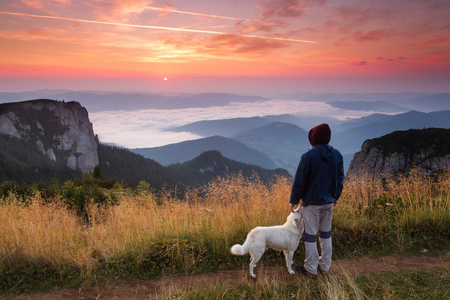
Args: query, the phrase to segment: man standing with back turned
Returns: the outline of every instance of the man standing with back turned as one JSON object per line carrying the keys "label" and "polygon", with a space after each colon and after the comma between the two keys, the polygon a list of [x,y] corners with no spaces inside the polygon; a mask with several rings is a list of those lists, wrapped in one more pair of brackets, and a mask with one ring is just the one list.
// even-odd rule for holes
{"label": "man standing with back turned", "polygon": [[[296,270],[301,273],[316,278],[318,269],[324,273],[328,273],[331,266],[332,247],[331,234],[331,229],[333,209],[342,192],[344,176],[343,167],[343,158],[340,152],[332,147],[328,144],[331,138],[331,131],[328,124],[320,124],[310,130],[308,136],[310,143],[314,147],[302,155],[294,178],[290,199],[291,212],[302,199],[302,207],[304,227],[304,234],[305,256],[304,265],[300,264],[296,265]],[[318,232],[321,250],[321,256],[319,256],[316,241],[316,236]]]}

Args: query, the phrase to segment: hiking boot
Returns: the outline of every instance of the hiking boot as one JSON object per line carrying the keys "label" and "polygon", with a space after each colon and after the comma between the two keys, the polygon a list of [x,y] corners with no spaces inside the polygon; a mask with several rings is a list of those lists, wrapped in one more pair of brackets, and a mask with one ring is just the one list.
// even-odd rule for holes
{"label": "hiking boot", "polygon": [[297,272],[301,273],[302,274],[307,276],[312,279],[316,279],[318,275],[310,273],[306,270],[302,264],[297,264],[296,267]]}

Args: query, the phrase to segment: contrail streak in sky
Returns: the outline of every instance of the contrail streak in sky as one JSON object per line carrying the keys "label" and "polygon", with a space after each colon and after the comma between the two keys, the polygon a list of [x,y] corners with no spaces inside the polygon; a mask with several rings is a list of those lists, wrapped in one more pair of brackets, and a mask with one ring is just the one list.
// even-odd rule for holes
{"label": "contrail streak in sky", "polygon": [[308,43],[318,43],[313,41],[296,39],[277,37],[272,37],[255,35],[243,34],[238,34],[222,32],[205,30],[190,29],[170,27],[155,26],[149,25],[142,25],[122,23],[111,22],[90,20],[82,19],[61,17],[55,16],[38,15],[22,13],[10,12],[4,12],[0,11],[0,14],[38,18],[62,20],[78,22],[95,24],[110,25],[127,27],[138,28],[154,29],[174,31],[183,32],[202,33],[206,34],[225,35],[253,38],[265,39],[274,40],[295,42]]}
{"label": "contrail streak in sky", "polygon": [[191,15],[198,16],[215,18],[233,20],[242,20],[242,19],[234,17],[223,16],[217,15],[208,14],[204,13],[200,13],[184,11],[176,10],[177,9],[166,8],[150,7],[146,6],[145,8],[149,10],[153,10],[158,11],[170,13],[177,13]]}

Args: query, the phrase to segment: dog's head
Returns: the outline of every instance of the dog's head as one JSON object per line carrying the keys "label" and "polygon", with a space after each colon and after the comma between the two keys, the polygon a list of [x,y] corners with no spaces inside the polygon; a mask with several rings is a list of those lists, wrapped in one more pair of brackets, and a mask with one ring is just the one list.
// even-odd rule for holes
{"label": "dog's head", "polygon": [[301,230],[303,230],[303,218],[301,208],[300,210],[300,207],[295,210],[295,211],[290,213],[290,214],[287,218],[288,223],[293,224],[291,225]]}

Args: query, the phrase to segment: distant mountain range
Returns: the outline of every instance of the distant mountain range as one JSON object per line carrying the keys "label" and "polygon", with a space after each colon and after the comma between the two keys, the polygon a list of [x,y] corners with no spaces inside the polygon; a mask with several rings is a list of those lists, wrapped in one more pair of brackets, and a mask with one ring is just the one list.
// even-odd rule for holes
{"label": "distant mountain range", "polygon": [[393,104],[383,101],[334,101],[329,103],[331,105],[335,107],[344,109],[348,110],[367,111],[390,112],[403,112],[408,110],[407,108],[397,105]]}
{"label": "distant mountain range", "polygon": [[[132,149],[130,150],[167,165],[176,162],[180,163],[192,159],[199,153],[210,150],[217,150],[226,156],[242,162],[250,162],[241,155],[249,152],[251,148],[257,150],[259,155],[251,155],[251,163],[269,168],[274,167],[267,163],[267,158],[274,162],[276,167],[284,168],[293,174],[298,164],[301,154],[311,147],[307,138],[307,131],[293,124],[280,122],[272,122],[255,128],[244,130],[226,139],[216,136],[154,148]],[[332,138],[330,144],[339,150],[346,158],[344,162],[347,170],[354,153],[360,150],[361,146],[365,140],[378,137],[397,130],[418,129],[434,127],[450,129],[450,110],[444,111],[427,113],[412,111],[395,115],[375,114],[365,117],[340,123],[332,126]],[[202,132],[210,134],[215,132],[224,134],[223,126],[236,122],[245,128],[256,126],[255,124],[264,124],[267,120],[263,117],[258,118],[223,120],[218,120],[188,124],[182,128],[186,130],[192,128],[194,133],[198,134]],[[230,130],[226,131],[228,135],[236,131],[237,127],[230,126]],[[243,144],[248,147],[243,149]],[[284,119],[290,119],[285,115]],[[237,145],[234,141],[240,141]],[[290,118],[295,121],[295,117]]]}
{"label": "distant mountain range", "polygon": [[294,173],[300,158],[301,154],[311,147],[307,137],[308,133],[301,128],[293,124],[278,122],[273,122],[261,127],[245,131],[232,137],[250,147],[256,149],[270,157],[275,162],[277,166],[288,170],[292,173]]}
{"label": "distant mountain range", "polygon": [[349,110],[375,111],[382,112],[405,112],[411,110],[416,110],[424,112],[430,112],[444,110],[450,110],[450,93],[426,93],[404,92],[402,93],[325,93],[321,94],[307,93],[303,93],[289,94],[281,96],[282,99],[290,100],[309,101],[320,101],[328,103],[333,106]]}
{"label": "distant mountain range", "polygon": [[186,125],[167,129],[167,131],[184,132],[190,132],[204,137],[208,137],[218,135],[225,137],[231,137],[239,134],[245,131],[261,127],[269,124],[272,122],[282,122],[296,124],[299,122],[299,118],[293,116],[288,114],[282,115],[270,115],[262,117],[238,118],[215,120],[207,120],[190,123]]}
{"label": "distant mountain range", "polygon": [[268,99],[260,96],[247,96],[224,93],[181,94],[173,95],[164,95],[141,93],[96,92],[81,92],[65,90],[40,90],[33,92],[11,93],[0,93],[0,103],[5,102],[13,102],[22,101],[35,98],[45,98],[49,99],[80,102],[90,112],[108,111],[115,110],[165,109],[176,109],[198,107],[224,106],[232,102],[253,102]]}
{"label": "distant mountain range", "polygon": [[450,110],[450,93],[440,93],[442,94],[423,95],[406,102],[407,106],[420,111],[429,112],[443,110]]}
{"label": "distant mountain range", "polygon": [[336,126],[337,132],[332,138],[332,143],[344,153],[354,153],[360,150],[362,144],[365,140],[379,137],[397,130],[419,129],[428,128],[450,128],[450,110],[444,111],[426,113],[415,111],[394,115],[387,115],[379,114],[354,120],[346,124],[342,124],[345,130],[339,132],[340,126]]}
{"label": "distant mountain range", "polygon": [[[34,91],[11,93],[0,92],[0,103],[23,101],[31,99],[48,99],[70,101],[76,101],[80,103],[90,112],[117,110],[162,109],[175,109],[193,107],[223,106],[233,102],[251,103],[270,99],[263,96],[252,96],[218,93],[186,94],[182,93],[161,95],[148,93],[138,93],[86,91],[56,90],[43,89]],[[316,101],[325,102],[336,107],[352,110],[387,112],[397,112],[413,110],[428,112],[442,110],[450,110],[450,93],[425,93],[405,92],[402,93],[300,93],[281,95],[276,99],[304,101]],[[284,122],[286,120],[273,120]]]}

